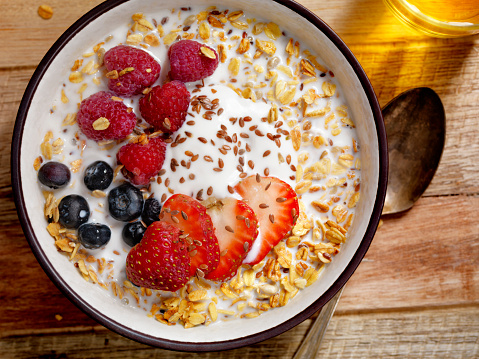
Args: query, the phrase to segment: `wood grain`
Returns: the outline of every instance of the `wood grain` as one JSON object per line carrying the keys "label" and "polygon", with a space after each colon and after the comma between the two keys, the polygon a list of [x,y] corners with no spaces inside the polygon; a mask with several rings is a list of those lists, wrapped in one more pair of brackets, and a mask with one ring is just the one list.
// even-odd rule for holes
{"label": "wood grain", "polygon": [[[318,358],[324,359],[335,358],[397,358],[399,353],[401,358],[477,358],[479,354],[478,334],[479,330],[479,313],[473,308],[440,309],[411,312],[372,313],[351,315],[337,315],[333,317],[323,340]],[[275,338],[243,348],[222,352],[200,353],[180,353],[150,347],[130,340],[104,329],[96,328],[68,333],[47,332],[41,335],[4,337],[0,339],[0,348],[4,359],[19,359],[36,357],[45,358],[94,358],[123,359],[128,352],[128,358],[143,359],[157,358],[168,359],[180,358],[217,359],[271,358],[278,359],[289,359],[294,355],[311,323],[311,319]]]}
{"label": "wood grain", "polygon": [[[403,214],[385,217],[365,258],[348,283],[321,348],[321,358],[390,358],[394,357],[429,358],[479,358],[479,227],[478,220],[479,204],[479,125],[479,36],[456,39],[437,39],[425,37],[406,28],[391,15],[380,0],[337,0],[333,1],[301,0],[300,2],[326,21],[341,37],[351,49],[367,73],[382,106],[404,90],[417,86],[428,86],[438,92],[445,106],[447,118],[446,146],[437,172],[424,197],[409,211]],[[73,22],[102,1],[47,0],[54,10],[53,18],[45,21],[37,15],[38,1],[31,0],[17,1],[0,0],[0,46],[5,49],[0,56],[0,228],[0,299],[2,304],[0,326],[0,357],[5,358],[82,358],[86,357],[105,358],[174,358],[185,357],[208,358],[291,358],[310,324],[309,320],[278,337],[259,344],[228,352],[188,355],[151,348],[121,337],[100,326],[69,302],[41,270],[24,237],[15,210],[10,181],[10,144],[15,117],[24,90],[39,61],[53,43]],[[59,322],[55,317],[58,313],[63,317]]]}

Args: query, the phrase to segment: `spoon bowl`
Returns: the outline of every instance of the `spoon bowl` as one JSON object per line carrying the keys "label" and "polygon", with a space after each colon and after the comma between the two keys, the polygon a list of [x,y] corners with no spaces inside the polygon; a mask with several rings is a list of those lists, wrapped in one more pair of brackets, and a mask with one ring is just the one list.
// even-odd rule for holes
{"label": "spoon bowl", "polygon": [[410,209],[424,192],[433,178],[441,157],[445,141],[445,111],[439,96],[430,88],[423,87],[409,90],[401,94],[389,102],[382,111],[388,138],[389,169],[388,176],[388,184],[383,211],[383,215],[401,212]]}

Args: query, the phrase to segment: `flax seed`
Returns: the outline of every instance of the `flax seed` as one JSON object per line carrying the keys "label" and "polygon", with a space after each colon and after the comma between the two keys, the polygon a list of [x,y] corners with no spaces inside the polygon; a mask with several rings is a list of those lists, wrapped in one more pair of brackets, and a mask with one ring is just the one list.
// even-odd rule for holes
{"label": "flax seed", "polygon": [[291,164],[291,156],[289,153],[286,157],[286,162],[288,165]]}
{"label": "flax seed", "polygon": [[200,201],[204,199],[202,197],[203,193],[203,189],[200,189],[197,194],[196,197],[196,199],[200,200]]}

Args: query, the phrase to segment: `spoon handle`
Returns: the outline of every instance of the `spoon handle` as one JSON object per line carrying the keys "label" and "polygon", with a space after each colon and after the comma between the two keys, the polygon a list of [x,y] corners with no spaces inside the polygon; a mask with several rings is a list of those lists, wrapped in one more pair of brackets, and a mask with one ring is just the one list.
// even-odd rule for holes
{"label": "spoon handle", "polygon": [[323,338],[331,318],[332,317],[344,287],[329,301],[329,302],[322,307],[319,314],[313,324],[293,358],[294,359],[309,359],[316,358]]}

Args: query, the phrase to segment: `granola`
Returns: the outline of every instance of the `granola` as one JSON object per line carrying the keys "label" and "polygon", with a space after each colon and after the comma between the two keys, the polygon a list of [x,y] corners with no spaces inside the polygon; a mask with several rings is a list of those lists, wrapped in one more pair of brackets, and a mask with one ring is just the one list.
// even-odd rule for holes
{"label": "granola", "polygon": [[[37,170],[43,162],[54,159],[67,164],[76,178],[65,192],[44,191],[45,202],[44,213],[49,223],[47,229],[59,251],[71,261],[85,280],[102,287],[123,304],[144,309],[148,316],[166,325],[180,324],[188,328],[234,318],[255,318],[273,308],[287,305],[301,291],[314,283],[346,242],[360,195],[360,153],[354,123],[333,72],[298,40],[275,23],[255,18],[240,10],[215,8],[200,9],[187,7],[158,14],[133,13],[129,26],[100,41],[79,58],[72,60],[66,86],[61,88],[52,115],[58,123],[58,128],[47,133],[32,166]],[[92,209],[92,221],[104,221],[111,227],[114,238],[105,250],[89,250],[81,246],[75,232],[62,227],[58,222],[58,204],[61,196],[74,190],[80,191],[82,170],[93,160],[100,158],[109,159],[115,169],[115,183],[124,180],[120,168],[111,159],[123,142],[140,142],[153,135],[144,121],[139,121],[132,135],[123,141],[93,142],[82,137],[75,120],[75,107],[88,94],[106,88],[106,80],[122,74],[106,72],[103,66],[103,55],[107,49],[121,42],[147,49],[164,65],[168,46],[181,39],[194,39],[216,49],[220,57],[219,71],[209,78],[189,85],[192,96],[187,120],[181,129],[169,139],[169,148],[163,169],[149,185],[142,189],[145,198],[154,195],[163,202],[173,193],[188,191],[201,202],[212,195],[220,197],[231,194],[231,182],[224,179],[231,175],[238,181],[250,174],[275,175],[290,183],[300,198],[300,210],[296,224],[289,235],[275,247],[261,263],[253,266],[243,265],[232,279],[223,283],[210,282],[198,275],[176,293],[170,293],[136,287],[126,279],[124,268],[128,247],[121,242],[120,224],[108,217],[103,190],[86,193]],[[99,118],[93,126],[106,129],[110,124],[106,118]],[[208,47],[201,47],[204,56],[212,56]],[[130,107],[135,108],[136,97]]]}

